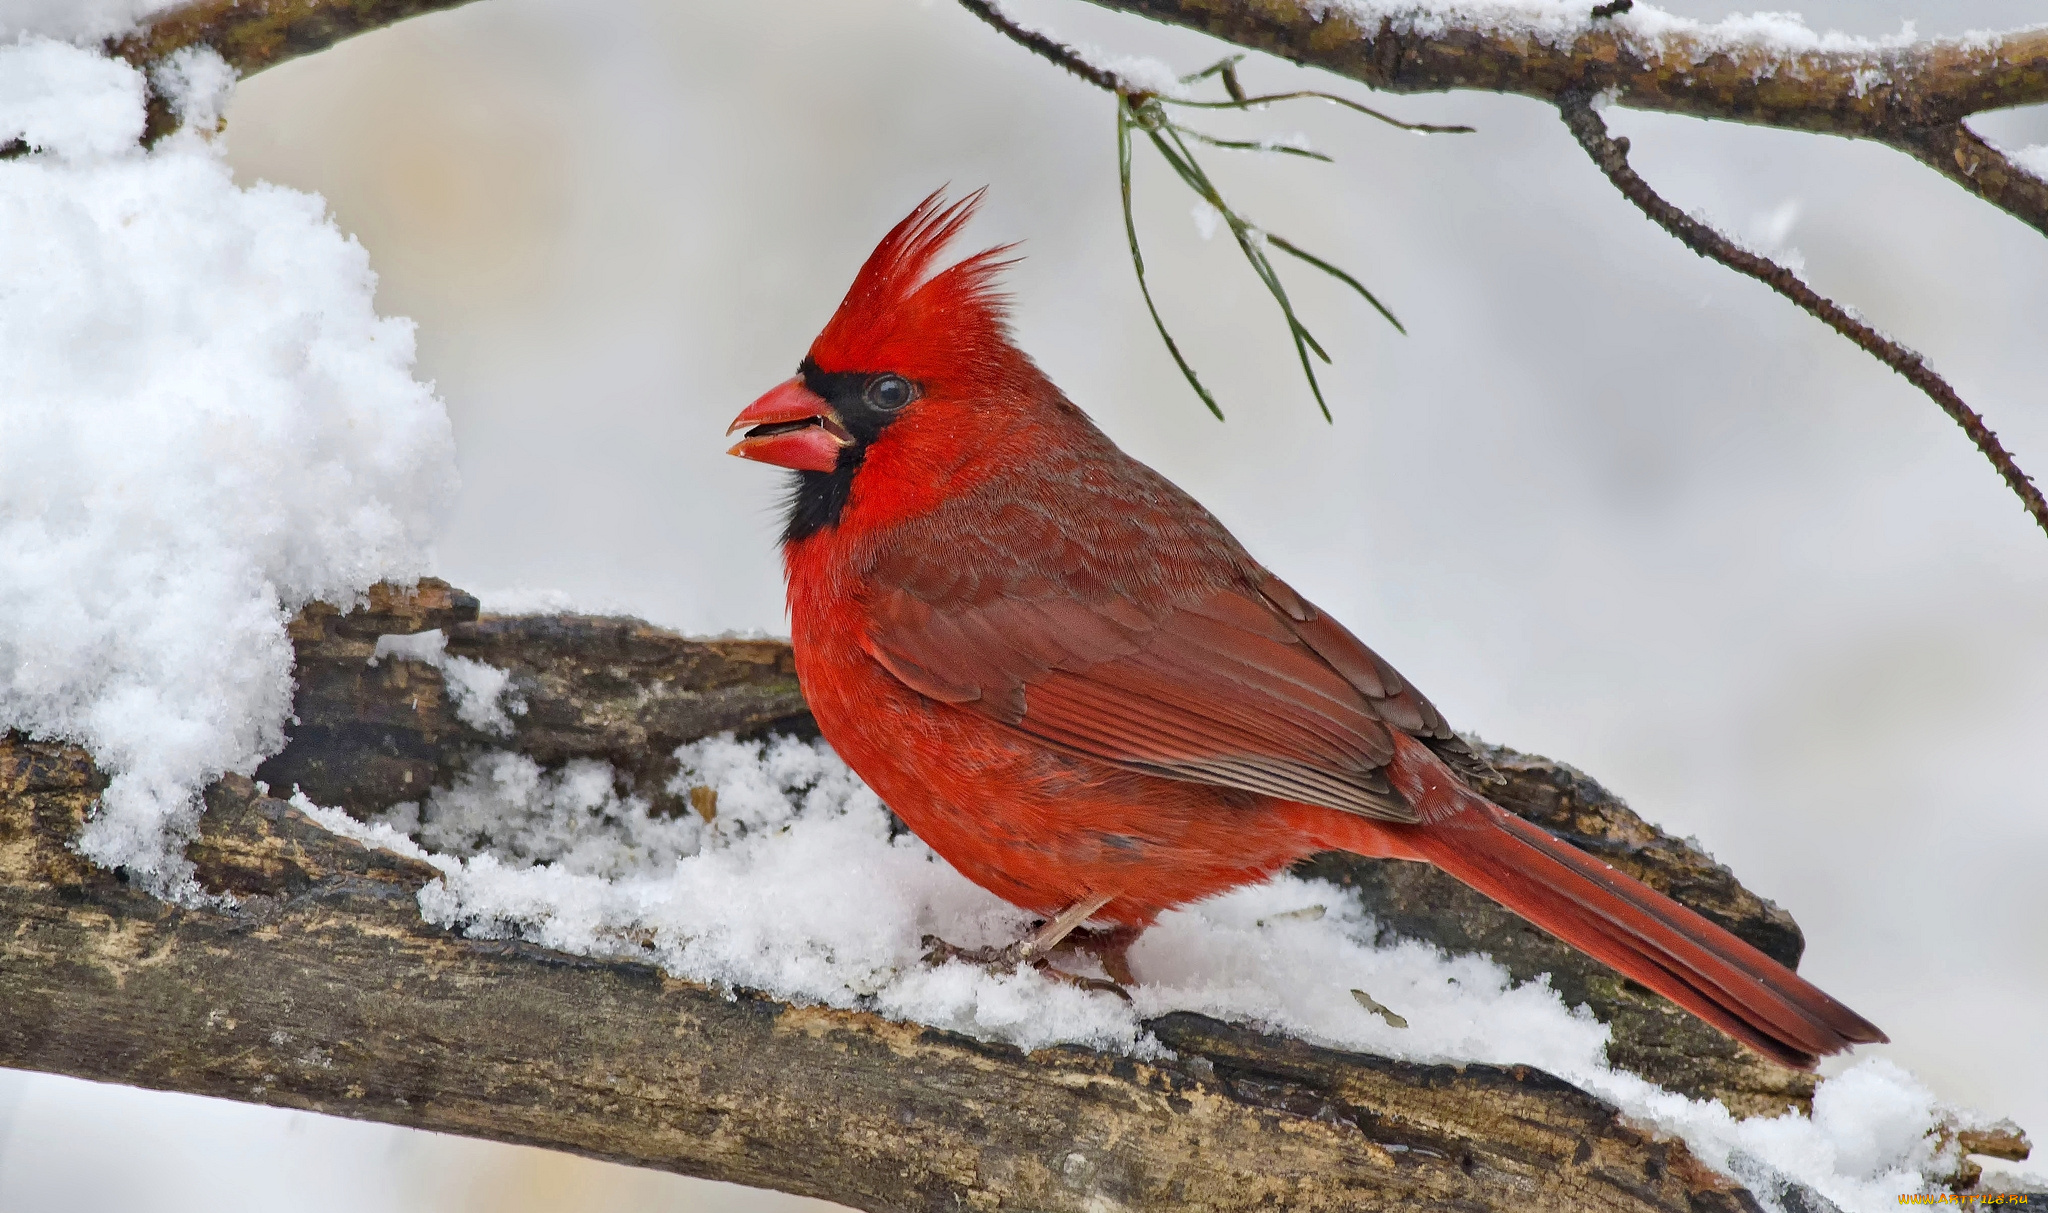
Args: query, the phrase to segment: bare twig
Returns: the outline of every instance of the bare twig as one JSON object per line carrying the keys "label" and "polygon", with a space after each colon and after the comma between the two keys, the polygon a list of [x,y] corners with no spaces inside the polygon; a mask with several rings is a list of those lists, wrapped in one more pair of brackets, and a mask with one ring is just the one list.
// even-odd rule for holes
{"label": "bare twig", "polygon": [[2034,482],[2020,469],[1985,422],[1919,354],[1890,339],[1811,287],[1788,268],[1742,247],[1661,197],[1627,164],[1628,140],[1613,138],[1585,94],[1567,94],[1557,102],[1567,127],[1616,188],[1648,217],[1696,253],[1760,281],[1859,346],[1928,395],[1967,433],[2044,531],[2048,531],[2048,503]]}
{"label": "bare twig", "polygon": [[1127,94],[1137,91],[1111,73],[1089,62],[1076,51],[1041,32],[1027,28],[1015,22],[990,0],[959,0],[963,7],[1020,45],[1095,86],[1113,93]]}

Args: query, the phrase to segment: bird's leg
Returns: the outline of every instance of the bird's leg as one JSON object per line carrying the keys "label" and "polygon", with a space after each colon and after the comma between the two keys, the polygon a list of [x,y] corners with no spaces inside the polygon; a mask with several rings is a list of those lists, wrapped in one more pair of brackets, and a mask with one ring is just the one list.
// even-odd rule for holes
{"label": "bird's leg", "polygon": [[[924,937],[926,963],[937,965],[953,959],[981,965],[997,972],[1013,971],[1019,964],[1028,964],[1053,977],[1090,988],[1108,988],[1122,994],[1120,986],[1064,973],[1050,967],[1046,958],[1068,940],[1087,919],[1113,900],[1114,893],[1085,899],[1069,907],[1024,938],[1002,948],[962,949],[934,936]],[[1118,954],[1119,966],[1127,976],[1128,970]]]}
{"label": "bird's leg", "polygon": [[1020,942],[1024,950],[1019,959],[1032,960],[1050,953],[1079,928],[1086,920],[1113,900],[1114,894],[1099,896],[1076,903]]}
{"label": "bird's leg", "polygon": [[1145,929],[1139,926],[1119,926],[1103,930],[1078,928],[1070,934],[1064,944],[1065,950],[1084,953],[1094,956],[1111,980],[1122,986],[1137,984],[1129,966],[1128,951]]}

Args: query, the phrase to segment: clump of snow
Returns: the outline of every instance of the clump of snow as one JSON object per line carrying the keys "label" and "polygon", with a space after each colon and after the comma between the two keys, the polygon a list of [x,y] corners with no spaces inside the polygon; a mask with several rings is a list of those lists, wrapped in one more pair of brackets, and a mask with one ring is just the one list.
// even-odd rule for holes
{"label": "clump of snow", "polygon": [[550,774],[519,754],[488,755],[422,804],[402,806],[370,825],[295,799],[328,828],[429,860],[444,874],[419,895],[429,920],[482,937],[515,937],[570,952],[653,961],[680,978],[763,991],[786,1000],[868,1010],[1030,1048],[1069,1043],[1149,1057],[1163,1052],[1142,1022],[1175,1009],[1196,1011],[1339,1047],[1425,1062],[1531,1064],[1612,1102],[1635,1122],[1683,1139],[1702,1161],[1742,1181],[1774,1212],[1810,1207],[1814,1192],[1850,1212],[1896,1207],[1900,1194],[1925,1192],[1955,1161],[1942,1126],[1969,1122],[1905,1072],[1883,1060],[1866,1060],[1821,1085],[1813,1115],[1737,1121],[1721,1104],[1683,1098],[1606,1064],[1607,1029],[1540,981],[1517,986],[1489,959],[1386,938],[1345,889],[1288,875],[1163,916],[1130,953],[1139,982],[1129,1003],[1026,972],[996,975],[966,964],[924,965],[922,937],[935,934],[966,948],[1010,942],[1030,927],[1028,916],[968,882],[914,837],[894,828],[884,805],[824,745],[785,738],[741,743],[728,736],[684,745],[669,792],[715,791],[713,816],[662,817],[639,795],[621,795],[613,770],[582,760]]}
{"label": "clump of snow", "polygon": [[117,38],[135,31],[147,18],[178,6],[186,0],[0,0],[0,40],[14,41],[25,35],[38,35],[82,45]]}
{"label": "clump of snow", "polygon": [[2048,144],[2033,145],[2008,153],[2010,159],[2024,170],[2039,179],[2048,182]]}
{"label": "clump of snow", "polygon": [[135,146],[144,126],[144,80],[134,69],[120,62],[44,39],[27,39],[17,45],[0,47],[0,145],[17,139],[61,163],[117,158]]}
{"label": "clump of snow", "polygon": [[367,664],[374,666],[389,657],[423,663],[440,671],[454,703],[458,719],[476,729],[501,736],[509,736],[513,728],[511,717],[525,714],[528,705],[513,690],[509,671],[469,658],[447,655],[445,635],[439,628],[416,633],[381,635]]}
{"label": "clump of snow", "polygon": [[218,132],[236,83],[236,73],[218,54],[205,47],[187,47],[174,52],[153,69],[150,82],[194,131]]}
{"label": "clump of snow", "polygon": [[[372,305],[375,280],[362,247],[336,230],[318,197],[267,185],[237,188],[216,145],[188,130],[142,150],[144,80],[132,67],[64,43],[31,37],[0,49],[0,144],[20,138],[32,151],[0,163],[0,725],[85,745],[112,782],[79,841],[83,853],[170,896],[196,896],[178,845],[197,819],[197,790],[226,771],[247,772],[280,745],[293,690],[286,620],[308,600],[348,603],[379,579],[410,579],[425,571],[432,527],[455,485],[449,420],[430,389],[413,378],[410,322],[378,317]],[[206,50],[166,67],[173,94],[200,119],[217,112],[229,72]]]}

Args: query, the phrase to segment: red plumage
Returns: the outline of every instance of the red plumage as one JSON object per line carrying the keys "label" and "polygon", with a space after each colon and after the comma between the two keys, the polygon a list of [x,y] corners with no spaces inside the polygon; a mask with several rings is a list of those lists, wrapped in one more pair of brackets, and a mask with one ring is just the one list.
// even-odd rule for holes
{"label": "red plumage", "polygon": [[992,249],[940,271],[931,267],[974,210],[979,194],[947,207],[933,194],[882,240],[801,369],[734,422],[749,432],[733,452],[800,470],[784,549],[797,672],[824,737],[916,833],[972,881],[1048,918],[1102,900],[1093,919],[1142,929],[1164,911],[1268,876],[1319,849],[1429,862],[1775,1059],[1796,1066],[1882,1034],[1851,1011],[1723,929],[1492,804],[1474,787],[1493,777],[1430,703],[1366,646],[1263,568],[1192,498],[1118,449],[1011,342],[995,278],[1006,249]]}

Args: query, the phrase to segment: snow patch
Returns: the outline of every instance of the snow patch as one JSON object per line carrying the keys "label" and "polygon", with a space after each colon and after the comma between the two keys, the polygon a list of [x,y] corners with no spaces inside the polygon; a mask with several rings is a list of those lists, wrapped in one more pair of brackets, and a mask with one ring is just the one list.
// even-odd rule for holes
{"label": "snow patch", "polygon": [[512,691],[510,671],[475,660],[446,654],[446,636],[439,628],[418,633],[380,635],[368,663],[373,667],[389,656],[425,664],[440,671],[455,706],[458,719],[476,729],[500,736],[510,736],[513,727],[511,717],[525,714],[528,704]]}
{"label": "snow patch", "polygon": [[2048,181],[2048,144],[2033,145],[2008,153],[2010,159],[2024,170],[2040,180]]}
{"label": "snow patch", "polygon": [[[112,780],[78,844],[98,864],[126,868],[154,893],[196,899],[181,846],[197,819],[199,789],[227,771],[247,773],[280,745],[293,690],[286,620],[312,599],[348,605],[377,580],[411,580],[426,570],[429,538],[455,483],[450,427],[442,402],[412,376],[413,328],[373,310],[374,277],[363,249],[333,226],[319,197],[268,185],[237,188],[216,144],[186,130],[142,150],[144,80],[134,68],[61,42],[32,36],[0,49],[0,144],[19,138],[32,150],[0,164],[0,597],[0,727],[82,744]],[[171,95],[195,117],[217,112],[232,75],[212,51],[191,51],[163,69]],[[115,7],[81,6],[88,25]]]}
{"label": "snow patch", "polygon": [[[1721,1104],[1689,1100],[1606,1065],[1607,1027],[1563,1003],[1545,981],[1516,986],[1491,960],[1388,939],[1345,889],[1288,875],[1168,914],[1133,947],[1133,1003],[1022,972],[997,976],[966,964],[923,965],[926,934],[968,947],[1010,942],[1029,927],[1028,916],[968,882],[893,821],[882,804],[825,745],[786,738],[741,743],[728,735],[682,746],[669,792],[684,798],[695,788],[711,815],[662,816],[602,763],[578,762],[550,773],[518,754],[485,755],[447,789],[367,824],[295,799],[327,828],[428,860],[444,873],[419,894],[428,920],[478,936],[518,938],[574,953],[652,961],[677,977],[806,1003],[868,1010],[1030,1049],[1068,1043],[1148,1057],[1164,1052],[1142,1021],[1175,1010],[1195,1011],[1332,1046],[1423,1062],[1536,1065],[1612,1102],[1637,1124],[1682,1138],[1705,1163],[1741,1180],[1775,1213],[1802,1207],[1799,1184],[1851,1212],[1897,1207],[1899,1194],[1924,1192],[1953,1162],[1936,1130],[1974,1119],[1940,1105],[1913,1076],[1883,1060],[1865,1060],[1821,1085],[1813,1115],[1737,1121]],[[1363,1005],[1354,988],[1394,1015],[1392,1021]]]}

